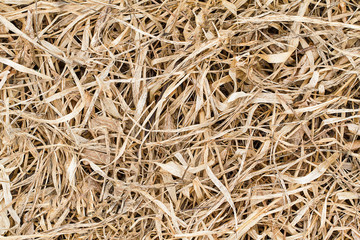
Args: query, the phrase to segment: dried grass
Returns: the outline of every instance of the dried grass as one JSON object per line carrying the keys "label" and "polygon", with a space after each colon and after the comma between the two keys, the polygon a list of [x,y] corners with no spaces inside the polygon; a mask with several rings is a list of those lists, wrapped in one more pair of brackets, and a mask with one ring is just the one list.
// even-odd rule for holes
{"label": "dried grass", "polygon": [[360,14],[358,0],[220,0],[201,1],[115,0],[61,1],[1,0],[0,5],[0,127],[1,131],[0,168],[0,239],[289,239],[360,239],[359,207],[360,191],[360,94],[359,89],[360,57]]}

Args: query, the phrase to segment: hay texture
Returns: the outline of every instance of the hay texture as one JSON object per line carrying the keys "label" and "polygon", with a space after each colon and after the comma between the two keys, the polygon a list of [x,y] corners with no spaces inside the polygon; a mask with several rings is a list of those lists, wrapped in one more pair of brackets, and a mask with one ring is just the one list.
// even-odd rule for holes
{"label": "hay texture", "polygon": [[0,0],[0,239],[227,239],[288,239],[360,239],[360,123],[360,83],[360,13],[358,0],[163,0],[66,0],[62,1]]}

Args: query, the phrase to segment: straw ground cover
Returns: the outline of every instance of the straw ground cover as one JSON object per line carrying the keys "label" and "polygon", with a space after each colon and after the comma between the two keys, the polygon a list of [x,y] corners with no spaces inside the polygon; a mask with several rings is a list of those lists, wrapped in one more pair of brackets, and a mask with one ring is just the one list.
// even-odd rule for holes
{"label": "straw ground cover", "polygon": [[360,157],[359,92],[360,16],[358,0],[223,0],[197,1],[119,0],[59,1],[1,0],[0,5],[0,228],[1,239],[277,239],[359,239]]}

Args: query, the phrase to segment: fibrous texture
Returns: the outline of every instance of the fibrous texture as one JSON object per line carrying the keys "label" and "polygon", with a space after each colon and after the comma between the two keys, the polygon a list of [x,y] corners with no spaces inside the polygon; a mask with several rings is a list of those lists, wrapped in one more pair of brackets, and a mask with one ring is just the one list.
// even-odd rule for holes
{"label": "fibrous texture", "polygon": [[1,0],[0,6],[0,229],[1,239],[286,239],[360,239],[359,221],[360,175],[360,111],[359,75],[360,69],[360,14],[358,0],[212,0],[206,1],[184,0],[113,0],[61,1]]}

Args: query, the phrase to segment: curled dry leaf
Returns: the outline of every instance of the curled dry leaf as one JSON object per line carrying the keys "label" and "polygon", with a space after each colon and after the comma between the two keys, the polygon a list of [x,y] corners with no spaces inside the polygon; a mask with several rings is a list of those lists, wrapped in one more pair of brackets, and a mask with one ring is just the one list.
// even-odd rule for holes
{"label": "curled dry leaf", "polygon": [[102,100],[104,105],[105,111],[112,116],[117,118],[121,118],[121,115],[120,115],[116,106],[112,100],[106,97],[105,96]]}
{"label": "curled dry leaf", "polygon": [[75,156],[74,156],[70,162],[70,163],[67,164],[66,169],[67,177],[70,184],[70,186],[74,187],[75,189],[75,177],[77,165],[77,160]]}
{"label": "curled dry leaf", "polygon": [[360,135],[360,125],[356,124],[347,124],[347,127],[350,132],[355,135]]}
{"label": "curled dry leaf", "polygon": [[[7,211],[2,210],[0,213],[0,235],[3,236],[9,230],[11,225],[10,226],[10,221],[8,217]],[[4,201],[1,201],[0,204],[0,208],[2,209],[6,208],[5,207]]]}
{"label": "curled dry leaf", "polygon": [[229,98],[227,100],[228,103],[232,102],[239,98],[244,98],[248,97],[251,99],[250,102],[251,103],[263,103],[280,104],[282,99],[287,103],[292,103],[292,101],[291,96],[285,95],[286,94],[266,93],[259,93],[254,96],[253,94],[242,92],[238,92],[231,94]]}
{"label": "curled dry leaf", "polygon": [[236,16],[237,16],[237,9],[236,5],[226,0],[222,0],[222,4],[233,14]]}

